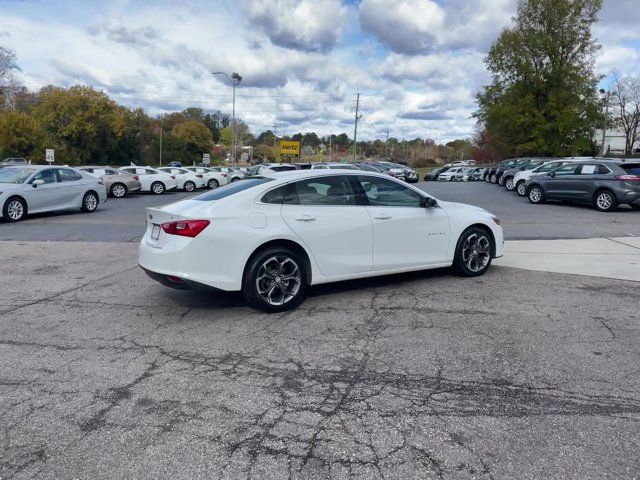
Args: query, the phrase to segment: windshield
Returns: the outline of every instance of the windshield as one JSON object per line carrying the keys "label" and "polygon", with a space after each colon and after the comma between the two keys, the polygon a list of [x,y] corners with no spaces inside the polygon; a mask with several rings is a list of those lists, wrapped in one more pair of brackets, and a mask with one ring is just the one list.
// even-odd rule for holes
{"label": "windshield", "polygon": [[270,178],[260,177],[249,177],[234,182],[205,193],[196,196],[192,198],[193,200],[206,201],[213,201],[218,200],[262,184],[272,181],[274,180]]}
{"label": "windshield", "polygon": [[11,167],[0,170],[0,183],[21,184],[25,182],[29,176],[33,174],[36,169],[32,168],[13,168]]}

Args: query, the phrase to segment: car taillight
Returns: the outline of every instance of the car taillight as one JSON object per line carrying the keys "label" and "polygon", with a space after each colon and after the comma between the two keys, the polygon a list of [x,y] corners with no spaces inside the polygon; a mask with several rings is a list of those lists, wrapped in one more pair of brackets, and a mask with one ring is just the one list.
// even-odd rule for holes
{"label": "car taillight", "polygon": [[621,181],[640,181],[640,175],[620,175],[616,177],[616,180]]}
{"label": "car taillight", "polygon": [[134,175],[133,178],[134,181],[139,181],[139,177],[138,175]]}
{"label": "car taillight", "polygon": [[203,175],[201,174],[196,174],[196,177],[199,178],[203,178]]}
{"label": "car taillight", "polygon": [[164,232],[168,234],[194,238],[206,228],[210,224],[210,220],[187,220],[183,221],[165,222],[161,226]]}

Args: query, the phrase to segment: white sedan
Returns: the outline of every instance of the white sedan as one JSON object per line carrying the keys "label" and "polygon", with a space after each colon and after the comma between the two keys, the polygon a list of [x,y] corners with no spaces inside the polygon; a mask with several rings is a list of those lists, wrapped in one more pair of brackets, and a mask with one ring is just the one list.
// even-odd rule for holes
{"label": "white sedan", "polygon": [[166,191],[175,190],[178,185],[175,176],[151,167],[146,167],[133,166],[129,167],[121,167],[119,170],[138,176],[141,184],[141,191],[146,192],[151,192],[155,194],[161,194]]}
{"label": "white sedan", "polygon": [[206,185],[208,188],[213,189],[228,184],[228,179],[227,175],[216,171],[211,169],[207,167],[182,167],[185,169],[197,174],[201,174],[202,175]]}
{"label": "white sedan", "polygon": [[158,171],[166,173],[175,177],[178,185],[177,188],[188,192],[192,192],[200,188],[204,188],[206,185],[203,175],[198,173],[193,172],[184,168],[172,167],[159,167]]}
{"label": "white sedan", "polygon": [[248,178],[173,204],[146,209],[147,229],[139,247],[139,265],[153,278],[166,285],[180,289],[209,288],[226,291],[241,291],[250,305],[268,312],[276,312],[294,308],[302,302],[310,285],[434,268],[451,267],[462,276],[477,276],[486,272],[493,258],[503,255],[503,232],[498,218],[478,207],[438,201],[421,190],[383,174],[348,170],[304,170],[289,172],[276,172]]}

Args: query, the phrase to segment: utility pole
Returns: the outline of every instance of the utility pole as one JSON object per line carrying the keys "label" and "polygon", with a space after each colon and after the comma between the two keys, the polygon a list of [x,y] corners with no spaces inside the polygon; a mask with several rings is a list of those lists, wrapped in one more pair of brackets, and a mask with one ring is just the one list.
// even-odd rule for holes
{"label": "utility pole", "polygon": [[160,123],[160,129],[159,154],[159,166],[162,166],[163,143],[163,119],[161,116]]}
{"label": "utility pole", "polygon": [[232,164],[236,164],[236,132],[235,109],[235,92],[236,88],[240,83],[243,77],[234,71],[231,76],[230,76],[223,72],[217,71],[219,72],[213,72],[213,75],[218,75],[220,74],[226,76],[231,82],[233,87],[232,108]]}
{"label": "utility pole", "polygon": [[330,132],[329,137],[329,161],[332,162],[332,135]]}
{"label": "utility pole", "polygon": [[356,159],[357,145],[357,132],[358,120],[362,117],[360,116],[359,115],[359,103],[360,93],[357,93],[356,102],[355,118],[354,129],[354,145],[353,162],[355,163]]}
{"label": "utility pole", "polygon": [[386,133],[385,148],[385,161],[387,161],[389,157],[388,156],[388,146],[389,132],[387,129]]}
{"label": "utility pole", "polygon": [[[606,91],[605,104],[605,113],[603,126],[602,139],[602,143],[601,156],[604,157],[605,155],[606,129],[607,131],[607,121],[609,105],[609,100],[610,92]],[[605,93],[602,89],[600,91],[601,93]]]}

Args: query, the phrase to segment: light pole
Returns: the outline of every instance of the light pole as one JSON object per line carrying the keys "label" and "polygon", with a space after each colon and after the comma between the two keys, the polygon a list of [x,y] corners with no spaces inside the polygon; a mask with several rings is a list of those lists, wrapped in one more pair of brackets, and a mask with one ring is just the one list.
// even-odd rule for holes
{"label": "light pole", "polygon": [[163,141],[163,119],[161,116],[160,123],[160,130],[159,149],[159,165],[162,166],[162,159],[163,147],[162,149]]}
{"label": "light pole", "polygon": [[611,92],[603,90],[605,89],[600,89],[601,94],[605,95],[605,112],[603,125],[602,140],[601,156],[604,157],[605,153],[605,146],[606,136],[607,122],[609,103],[609,97]]}
{"label": "light pole", "polygon": [[229,79],[232,84],[233,88],[232,115],[232,163],[235,164],[236,162],[236,133],[235,110],[235,93],[236,85],[237,87],[243,78],[238,73],[234,72],[229,76],[224,72],[218,71],[212,73],[215,75],[223,75]]}

